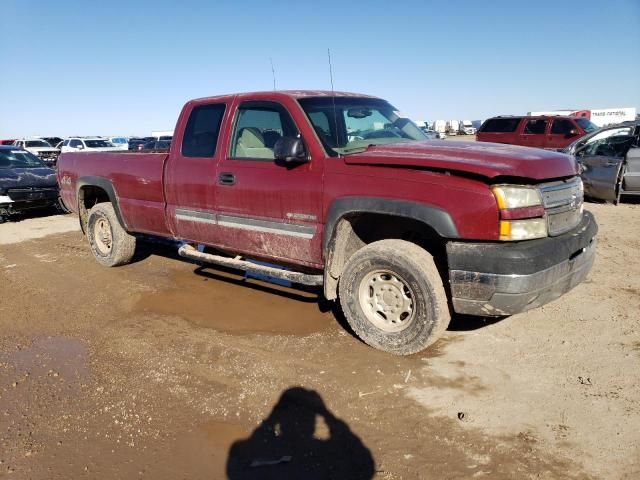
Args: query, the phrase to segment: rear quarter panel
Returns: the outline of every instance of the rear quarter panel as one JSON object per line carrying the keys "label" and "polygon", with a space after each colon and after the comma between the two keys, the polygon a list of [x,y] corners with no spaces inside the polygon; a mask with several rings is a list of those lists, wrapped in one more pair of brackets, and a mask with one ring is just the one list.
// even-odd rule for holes
{"label": "rear quarter panel", "polygon": [[62,198],[66,206],[73,211],[78,212],[78,191],[85,185],[91,185],[93,177],[103,179],[111,184],[122,219],[128,231],[161,235],[171,235],[166,223],[164,211],[165,205],[163,186],[163,169],[168,153],[140,153],[121,151],[123,152],[63,153],[58,160],[58,178]]}

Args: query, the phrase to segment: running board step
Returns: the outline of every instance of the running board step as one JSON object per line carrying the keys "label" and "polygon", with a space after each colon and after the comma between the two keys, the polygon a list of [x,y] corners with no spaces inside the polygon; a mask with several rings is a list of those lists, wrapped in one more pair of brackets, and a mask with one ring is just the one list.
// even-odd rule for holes
{"label": "running board step", "polygon": [[319,286],[323,284],[323,275],[315,275],[292,271],[256,264],[248,261],[200,252],[191,245],[185,244],[178,249],[178,254],[183,257],[198,261],[225,266],[231,268],[261,274],[275,278],[289,281],[300,284],[315,286]]}

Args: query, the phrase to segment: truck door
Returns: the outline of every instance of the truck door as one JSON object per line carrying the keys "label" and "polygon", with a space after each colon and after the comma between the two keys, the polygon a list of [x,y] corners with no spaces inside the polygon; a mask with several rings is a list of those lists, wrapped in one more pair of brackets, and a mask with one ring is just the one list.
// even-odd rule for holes
{"label": "truck door", "polygon": [[[229,133],[228,145],[218,165],[217,176],[218,189],[216,201],[218,216],[219,242],[222,247],[263,258],[278,260],[293,260],[313,265],[322,263],[321,247],[322,223],[322,161],[286,165],[274,159],[274,144],[283,136],[303,136],[289,111],[282,103],[271,101],[243,101],[237,105],[233,126]],[[299,116],[303,115],[301,111],[292,109]]]}
{"label": "truck door", "polygon": [[564,148],[576,138],[578,128],[570,119],[554,118],[546,141],[545,148],[558,149]]}
{"label": "truck door", "polygon": [[215,209],[215,198],[217,186],[216,175],[216,164],[224,149],[218,146],[222,122],[228,107],[225,103],[200,104],[184,110],[178,124],[165,170],[164,182],[165,190],[167,224],[174,235],[179,238],[200,243],[213,245],[218,242]]}
{"label": "truck door", "polygon": [[524,127],[520,136],[520,144],[524,146],[543,148],[545,143],[545,137],[548,120],[543,118],[532,118],[525,121]]}

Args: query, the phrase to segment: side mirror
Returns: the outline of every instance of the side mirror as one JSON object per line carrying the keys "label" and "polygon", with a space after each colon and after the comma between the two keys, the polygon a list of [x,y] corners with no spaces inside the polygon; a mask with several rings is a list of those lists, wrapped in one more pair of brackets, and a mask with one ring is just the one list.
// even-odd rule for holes
{"label": "side mirror", "polygon": [[80,150],[84,149],[84,146],[81,144],[77,146],[77,149]]}
{"label": "side mirror", "polygon": [[275,142],[274,149],[274,158],[288,163],[305,163],[310,160],[307,154],[303,140],[297,137],[282,137]]}
{"label": "side mirror", "polygon": [[574,136],[578,135],[578,131],[575,129],[571,129],[569,133],[569,136]]}

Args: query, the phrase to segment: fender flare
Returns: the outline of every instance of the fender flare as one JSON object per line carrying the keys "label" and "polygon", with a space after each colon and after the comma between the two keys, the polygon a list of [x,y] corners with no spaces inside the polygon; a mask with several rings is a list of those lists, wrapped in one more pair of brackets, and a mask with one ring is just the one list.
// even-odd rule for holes
{"label": "fender flare", "polygon": [[113,207],[117,218],[121,225],[126,230],[128,230],[120,211],[116,192],[110,180],[106,178],[97,176],[83,176],[78,179],[76,183],[76,197],[79,202],[80,194],[80,190],[84,187],[88,186],[93,187],[98,187],[106,192]]}
{"label": "fender flare", "polygon": [[323,251],[326,257],[329,250],[331,239],[333,238],[336,226],[343,217],[353,214],[362,213],[370,213],[383,214],[413,219],[421,222],[434,229],[437,234],[444,238],[460,238],[455,224],[449,213],[437,207],[415,202],[377,197],[361,197],[348,197],[335,200],[329,208],[325,223],[323,243]]}

